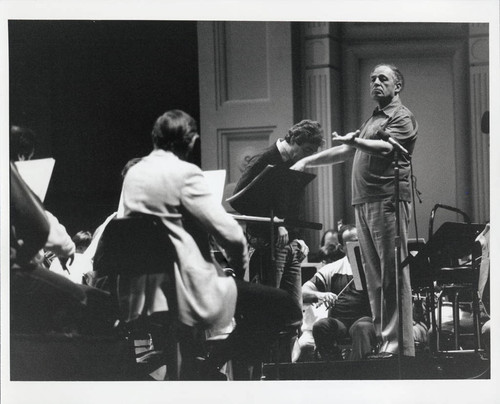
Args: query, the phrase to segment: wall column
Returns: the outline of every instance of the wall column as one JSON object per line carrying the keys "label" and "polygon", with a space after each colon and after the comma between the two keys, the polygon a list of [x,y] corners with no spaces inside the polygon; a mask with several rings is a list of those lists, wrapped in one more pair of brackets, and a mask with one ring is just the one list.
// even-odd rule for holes
{"label": "wall column", "polygon": [[[316,120],[320,122],[324,130],[325,143],[324,148],[332,147],[331,134],[333,130],[341,131],[340,66],[340,24],[325,22],[303,23],[302,34],[302,41],[304,58],[303,65],[304,78],[303,99],[302,109],[304,118]],[[307,188],[306,201],[306,219],[323,223],[324,229],[336,227],[336,221],[344,217],[344,186],[343,165],[310,169],[319,177]],[[318,248],[321,232],[308,231],[306,239],[312,251],[316,251]]]}
{"label": "wall column", "polygon": [[471,124],[470,128],[471,144],[471,164],[472,186],[473,221],[483,223],[490,219],[490,188],[489,184],[490,180],[489,173],[490,169],[489,158],[489,134],[482,133],[481,123],[481,119],[485,111],[489,111],[489,55],[488,24],[478,24],[470,24],[469,39],[470,99],[470,108]]}

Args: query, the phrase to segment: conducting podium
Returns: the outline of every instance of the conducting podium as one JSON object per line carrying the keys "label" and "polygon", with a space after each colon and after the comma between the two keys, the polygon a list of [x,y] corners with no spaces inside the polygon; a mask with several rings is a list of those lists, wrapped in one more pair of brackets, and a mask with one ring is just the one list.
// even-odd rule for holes
{"label": "conducting podium", "polygon": [[[270,240],[274,240],[275,226],[285,226],[318,230],[323,228],[322,223],[308,222],[289,218],[287,214],[292,204],[297,202],[304,189],[316,176],[315,174],[301,172],[283,167],[269,165],[244,188],[226,200],[240,215],[232,215],[237,220],[252,223],[268,223]],[[271,247],[271,264],[274,264],[274,249]]]}

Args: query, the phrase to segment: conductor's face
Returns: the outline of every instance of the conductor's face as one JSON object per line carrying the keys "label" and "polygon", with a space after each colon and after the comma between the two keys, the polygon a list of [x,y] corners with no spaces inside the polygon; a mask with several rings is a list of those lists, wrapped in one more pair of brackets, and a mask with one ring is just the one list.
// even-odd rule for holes
{"label": "conductor's face", "polygon": [[294,163],[305,157],[309,156],[317,152],[319,146],[316,145],[311,143],[305,142],[300,145],[292,141],[290,152],[292,162]]}
{"label": "conductor's face", "polygon": [[396,76],[390,67],[382,65],[376,68],[370,75],[370,93],[372,98],[380,104],[384,105],[389,103],[393,99],[395,95],[399,93],[401,89],[401,84],[396,81]]}

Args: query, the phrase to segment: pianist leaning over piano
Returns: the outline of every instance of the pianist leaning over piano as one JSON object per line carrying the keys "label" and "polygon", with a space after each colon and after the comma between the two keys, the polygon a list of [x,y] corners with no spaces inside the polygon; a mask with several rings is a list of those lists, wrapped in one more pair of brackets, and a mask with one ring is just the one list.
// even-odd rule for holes
{"label": "pianist leaning over piano", "polygon": [[[251,260],[250,267],[252,277],[262,275],[261,283],[287,291],[294,299],[297,305],[301,307],[302,298],[301,293],[301,276],[300,263],[303,258],[300,249],[300,244],[296,241],[298,234],[295,229],[279,226],[272,242],[275,249],[274,267],[270,268],[270,237],[268,224],[248,223],[246,229],[246,235],[249,243]],[[285,136],[260,153],[252,157],[235,188],[234,195],[243,189],[269,165],[288,168],[301,159],[315,153],[323,142],[322,128],[318,122],[310,120],[303,120],[290,128]],[[280,200],[280,206],[273,206],[275,216],[284,219],[299,219],[302,195],[294,195],[294,200]],[[265,206],[260,212],[255,211],[256,215],[269,217],[269,212]],[[259,208],[254,206],[254,210]]]}

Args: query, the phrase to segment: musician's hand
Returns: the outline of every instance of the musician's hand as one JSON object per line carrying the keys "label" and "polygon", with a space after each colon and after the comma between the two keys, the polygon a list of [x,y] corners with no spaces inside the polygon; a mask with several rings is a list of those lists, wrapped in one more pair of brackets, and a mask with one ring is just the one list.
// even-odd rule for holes
{"label": "musician's hand", "polygon": [[360,136],[360,130],[356,130],[355,132],[350,132],[343,136],[339,136],[336,131],[332,133],[332,141],[338,141],[344,144],[351,145],[355,144],[354,143],[354,139]]}
{"label": "musician's hand", "polygon": [[74,254],[73,254],[68,257],[58,257],[59,260],[63,269],[69,273],[68,265],[70,267],[74,260]]}
{"label": "musician's hand", "polygon": [[328,308],[330,308],[334,303],[337,299],[337,295],[331,292],[317,292],[318,302],[316,306],[317,307],[321,306],[323,303]]}
{"label": "musician's hand", "polygon": [[282,226],[279,226],[277,230],[278,230],[278,235],[276,245],[278,248],[282,248],[286,245],[287,245],[289,241],[289,237],[288,232],[286,228]]}
{"label": "musician's hand", "polygon": [[295,164],[290,167],[291,170],[294,170],[303,172],[305,170],[306,166],[305,162],[303,160],[299,160],[299,161],[295,163]]}

